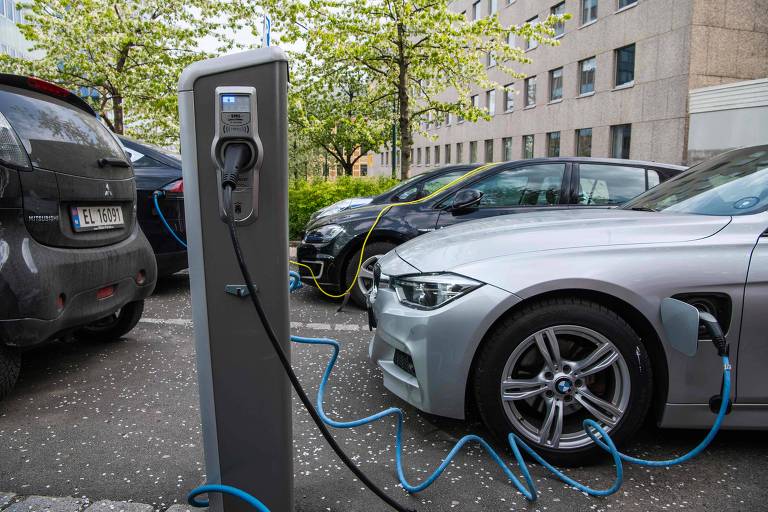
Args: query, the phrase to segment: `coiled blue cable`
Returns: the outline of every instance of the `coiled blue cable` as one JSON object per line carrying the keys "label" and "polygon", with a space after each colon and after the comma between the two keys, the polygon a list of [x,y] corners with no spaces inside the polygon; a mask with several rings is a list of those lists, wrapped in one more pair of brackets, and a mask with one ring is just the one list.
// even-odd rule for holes
{"label": "coiled blue cable", "polygon": [[[291,336],[291,342],[306,344],[331,346],[333,350],[318,388],[316,409],[323,422],[334,428],[352,428],[359,427],[390,416],[397,417],[396,440],[396,472],[401,485],[407,492],[414,494],[425,490],[438,479],[464,445],[471,442],[480,444],[523,496],[530,501],[535,501],[539,496],[533,479],[520,448],[539,464],[563,482],[591,496],[608,496],[618,491],[623,481],[623,461],[649,467],[668,467],[686,462],[700,454],[713,440],[720,428],[728,409],[731,386],[731,367],[727,356],[722,356],[723,370],[722,400],[716,419],[707,435],[694,449],[682,456],[667,460],[649,461],[630,456],[619,452],[612,439],[598,423],[589,419],[583,422],[584,430],[596,444],[611,455],[616,469],[616,477],[612,485],[605,489],[594,489],[571,478],[545,460],[513,432],[508,435],[508,441],[525,484],[512,471],[490,444],[481,437],[473,434],[462,437],[430,476],[415,485],[408,482],[402,466],[402,434],[404,413],[400,408],[392,407],[367,417],[347,422],[336,421],[327,416],[323,407],[325,389],[338,357],[340,344],[334,339]],[[236,496],[251,504],[260,512],[269,511],[260,501],[242,490],[223,485],[205,485],[195,489],[189,494],[188,501],[191,506],[204,507],[208,503],[195,499],[198,495],[210,492],[221,492]],[[292,291],[301,287],[300,276],[295,272],[290,272],[288,288]]]}
{"label": "coiled blue cable", "polygon": [[175,232],[166,219],[159,205],[158,196],[165,194],[161,191],[155,191],[153,194],[153,201],[155,209],[162,223],[167,230],[176,241],[182,246],[186,249],[187,245],[185,241]]}

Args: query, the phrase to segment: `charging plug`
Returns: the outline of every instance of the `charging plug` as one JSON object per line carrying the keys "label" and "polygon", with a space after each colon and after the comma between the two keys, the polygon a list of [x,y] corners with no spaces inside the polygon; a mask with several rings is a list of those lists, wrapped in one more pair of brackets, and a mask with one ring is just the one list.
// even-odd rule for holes
{"label": "charging plug", "polygon": [[242,142],[228,143],[223,150],[223,166],[222,187],[236,188],[238,176],[245,166],[251,161],[252,155],[252,150],[249,144]]}
{"label": "charging plug", "polygon": [[729,351],[727,342],[725,336],[719,323],[715,317],[709,313],[703,312],[699,312],[699,318],[701,323],[705,328],[707,332],[710,336],[719,356],[727,356]]}

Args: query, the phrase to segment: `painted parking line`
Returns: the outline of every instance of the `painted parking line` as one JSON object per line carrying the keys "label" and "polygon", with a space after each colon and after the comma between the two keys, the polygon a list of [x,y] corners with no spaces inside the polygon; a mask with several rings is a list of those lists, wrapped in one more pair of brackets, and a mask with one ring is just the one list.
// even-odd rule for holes
{"label": "painted parking line", "polygon": [[[318,331],[339,331],[354,332],[367,330],[368,326],[366,325],[344,323],[338,324],[311,322],[307,323],[303,322],[290,322],[290,326],[291,330],[304,329]],[[188,318],[149,318],[145,317],[140,319],[141,323],[160,325],[174,325],[186,327],[193,327],[193,320]]]}

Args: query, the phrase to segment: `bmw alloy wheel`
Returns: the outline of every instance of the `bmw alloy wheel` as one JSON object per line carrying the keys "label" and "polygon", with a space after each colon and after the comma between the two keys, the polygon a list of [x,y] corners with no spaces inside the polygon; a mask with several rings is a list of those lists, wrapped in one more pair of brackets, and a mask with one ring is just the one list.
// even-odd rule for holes
{"label": "bmw alloy wheel", "polygon": [[594,419],[608,432],[620,422],[629,404],[631,390],[629,369],[623,355],[608,338],[589,328],[573,325],[558,325],[535,332],[518,345],[509,357],[504,367],[500,389],[504,412],[516,430],[529,440],[554,449],[570,449],[583,447],[593,443],[582,426],[584,419]]}
{"label": "bmw alloy wheel", "polygon": [[373,275],[374,267],[380,256],[381,255],[374,255],[365,259],[362,264],[360,270],[357,280],[357,285],[363,296],[367,296],[373,285]]}

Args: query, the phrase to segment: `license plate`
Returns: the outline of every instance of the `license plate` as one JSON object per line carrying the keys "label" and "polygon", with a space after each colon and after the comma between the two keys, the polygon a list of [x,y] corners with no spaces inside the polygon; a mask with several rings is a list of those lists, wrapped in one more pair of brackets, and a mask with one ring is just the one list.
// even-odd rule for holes
{"label": "license plate", "polygon": [[77,232],[98,230],[115,229],[124,225],[122,210],[121,206],[72,206],[71,213],[74,230]]}

